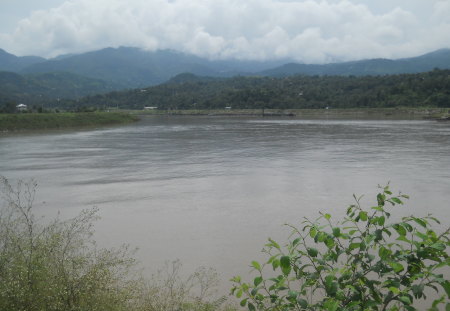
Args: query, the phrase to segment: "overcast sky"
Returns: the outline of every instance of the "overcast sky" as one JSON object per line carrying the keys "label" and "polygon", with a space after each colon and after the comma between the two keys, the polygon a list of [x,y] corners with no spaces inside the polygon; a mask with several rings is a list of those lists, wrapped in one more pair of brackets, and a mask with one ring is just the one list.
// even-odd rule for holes
{"label": "overcast sky", "polygon": [[0,48],[16,55],[33,55],[52,57],[62,54],[83,52],[107,47],[132,46],[150,50],[163,49],[172,49],[216,59],[220,58],[259,59],[290,58],[307,63],[320,63],[381,57],[396,58],[415,56],[441,48],[450,48],[450,0],[0,0]]}

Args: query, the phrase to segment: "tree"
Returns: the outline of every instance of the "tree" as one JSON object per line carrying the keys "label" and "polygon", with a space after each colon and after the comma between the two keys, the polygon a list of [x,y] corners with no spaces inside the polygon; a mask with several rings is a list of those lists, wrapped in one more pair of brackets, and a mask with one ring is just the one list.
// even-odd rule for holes
{"label": "tree", "polygon": [[[444,277],[443,270],[450,266],[450,260],[447,250],[449,244],[449,229],[438,234],[432,226],[439,226],[439,221],[430,215],[422,218],[412,216],[404,217],[397,221],[392,221],[391,209],[395,211],[409,196],[401,194],[394,196],[388,186],[381,187],[381,191],[377,196],[376,205],[366,210],[360,205],[360,198],[355,197],[355,203],[349,206],[342,221],[334,222],[330,214],[322,214],[314,221],[305,218],[300,228],[288,224],[292,231],[291,237],[284,248],[271,238],[263,251],[270,257],[264,265],[254,260],[251,265],[258,274],[251,283],[245,283],[238,275],[231,280],[235,283],[232,291],[249,310],[390,310],[416,310],[415,301],[428,299],[430,292],[436,292],[439,298],[430,300],[430,310],[438,310],[438,305],[445,304],[448,311],[450,307],[450,281]],[[272,277],[267,277],[267,268],[271,268]]]}
{"label": "tree", "polygon": [[16,111],[16,104],[13,102],[6,102],[3,106],[2,108],[1,106],[0,112],[7,113],[15,113]]}

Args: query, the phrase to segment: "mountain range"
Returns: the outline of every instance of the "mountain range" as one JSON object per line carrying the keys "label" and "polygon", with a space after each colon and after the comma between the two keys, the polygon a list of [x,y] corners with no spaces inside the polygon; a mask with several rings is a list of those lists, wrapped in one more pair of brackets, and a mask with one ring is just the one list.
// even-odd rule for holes
{"label": "mountain range", "polygon": [[110,48],[74,55],[65,55],[50,59],[32,56],[18,57],[0,49],[0,71],[6,71],[0,74],[1,84],[0,93],[3,97],[14,99],[23,92],[31,96],[38,95],[50,98],[76,98],[89,94],[104,93],[114,90],[146,87],[163,83],[181,73],[191,73],[197,76],[222,77],[243,76],[258,76],[281,77],[296,75],[339,75],[346,76],[383,75],[425,72],[435,68],[450,69],[450,49],[442,49],[421,56],[394,60],[384,59],[374,59],[328,64],[300,64],[287,59],[274,61],[212,60],[171,50],[146,51],[137,48],[125,47],[119,48]]}

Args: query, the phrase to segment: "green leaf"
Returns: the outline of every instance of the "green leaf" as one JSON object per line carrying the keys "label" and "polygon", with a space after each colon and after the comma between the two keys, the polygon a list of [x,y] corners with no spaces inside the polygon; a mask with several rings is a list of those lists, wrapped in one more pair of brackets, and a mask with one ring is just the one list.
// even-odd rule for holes
{"label": "green leaf", "polygon": [[320,232],[315,236],[318,237],[318,242],[324,242],[327,237],[327,234],[323,232]]}
{"label": "green leaf", "polygon": [[279,259],[274,259],[272,263],[272,266],[274,271],[280,266],[280,262]]}
{"label": "green leaf", "polygon": [[289,274],[291,270],[290,261],[290,257],[288,256],[282,256],[280,259],[280,265],[282,272],[286,275],[288,275]]}
{"label": "green leaf", "polygon": [[351,243],[349,246],[349,250],[353,250],[357,248],[360,248],[360,245],[362,244],[358,243]]}
{"label": "green leaf", "polygon": [[251,262],[252,268],[253,266],[256,270],[261,271],[261,267],[260,265],[257,261],[253,261]]}
{"label": "green leaf", "polygon": [[248,298],[246,298],[240,301],[240,306],[244,307],[247,303]]}
{"label": "green leaf", "polygon": [[403,295],[405,296],[401,296],[400,295],[399,300],[403,302],[404,304],[409,305],[412,303],[411,299],[407,296]]}
{"label": "green leaf", "polygon": [[254,305],[250,302],[248,302],[248,309],[251,311],[255,311],[256,309]]}
{"label": "green leaf", "polygon": [[424,241],[428,240],[428,236],[418,231],[417,230],[414,234],[419,237]]}
{"label": "green leaf", "polygon": [[383,231],[381,229],[377,229],[376,231],[375,229],[375,240],[376,242],[382,240],[383,238],[383,234],[382,236]]}
{"label": "green leaf", "polygon": [[310,233],[311,238],[314,238],[316,236],[317,232],[317,231],[313,226],[310,230],[309,235]]}
{"label": "green leaf", "polygon": [[429,216],[428,219],[430,219],[437,223],[438,224],[440,224],[440,222],[437,218]]}
{"label": "green leaf", "polygon": [[423,295],[424,288],[424,284],[416,284],[411,287],[413,293],[416,298],[420,299]]}
{"label": "green leaf", "polygon": [[255,287],[256,287],[260,284],[262,283],[263,279],[261,276],[257,276],[259,277],[255,277],[254,282]]}
{"label": "green leaf", "polygon": [[318,253],[318,250],[314,248],[308,248],[307,251],[308,255],[312,257],[317,257]]}
{"label": "green leaf", "polygon": [[349,233],[350,236],[355,235],[353,234],[357,232],[357,230],[350,230]]}
{"label": "green leaf", "polygon": [[450,298],[450,283],[449,281],[445,281],[440,284],[442,286],[446,293],[448,298]]}
{"label": "green leaf", "polygon": [[395,262],[389,262],[388,264],[392,267],[395,272],[398,273],[404,270],[404,268],[402,264]]}
{"label": "green leaf", "polygon": [[446,249],[446,246],[442,243],[435,243],[431,245],[430,246],[430,247],[435,249],[438,250],[442,251]]}
{"label": "green leaf", "polygon": [[324,214],[324,218],[327,220],[330,220],[331,219],[331,215],[329,214]]}
{"label": "green leaf", "polygon": [[403,203],[400,199],[396,197],[392,197],[390,200],[395,203],[398,204],[403,204]]}
{"label": "green leaf", "polygon": [[299,305],[304,309],[306,309],[308,306],[308,302],[304,299],[299,298],[298,301],[297,299]]}
{"label": "green leaf", "polygon": [[412,232],[414,230],[413,226],[412,226],[408,223],[402,223],[402,225],[409,231],[407,232]]}
{"label": "green leaf", "polygon": [[291,289],[288,293],[288,296],[292,298],[296,299],[299,294],[297,291],[292,291]]}
{"label": "green leaf", "polygon": [[236,294],[236,297],[239,298],[241,298],[243,294],[243,290],[241,289],[240,288]]}
{"label": "green leaf", "polygon": [[367,212],[364,211],[360,211],[359,214],[359,218],[363,221],[367,221]]}
{"label": "green leaf", "polygon": [[389,291],[390,291],[394,294],[396,295],[400,293],[400,290],[396,287],[389,287]]}
{"label": "green leaf", "polygon": [[426,221],[423,220],[419,218],[413,217],[413,221],[414,221],[421,226],[425,228],[427,228],[427,224]]}
{"label": "green leaf", "polygon": [[381,246],[378,252],[378,254],[380,257],[380,259],[385,260],[387,259],[391,252],[383,246]]}
{"label": "green leaf", "polygon": [[394,224],[394,228],[400,236],[405,236],[407,232],[405,228],[400,224],[396,224],[395,226]]}
{"label": "green leaf", "polygon": [[377,198],[378,206],[384,206],[386,196],[380,193],[377,195]]}
{"label": "green leaf", "polygon": [[290,267],[290,257],[288,256],[282,256],[280,259],[280,265],[283,269],[284,268]]}
{"label": "green leaf", "polygon": [[339,307],[339,301],[336,300],[331,298],[325,301],[324,306],[325,310],[330,311],[336,311]]}
{"label": "green leaf", "polygon": [[334,229],[333,227],[333,233],[334,237],[339,237],[341,233],[340,234],[340,229],[339,227],[335,227]]}
{"label": "green leaf", "polygon": [[277,242],[276,242],[270,238],[269,237],[269,242],[271,242],[267,245],[270,246],[272,246],[279,250],[281,249]]}

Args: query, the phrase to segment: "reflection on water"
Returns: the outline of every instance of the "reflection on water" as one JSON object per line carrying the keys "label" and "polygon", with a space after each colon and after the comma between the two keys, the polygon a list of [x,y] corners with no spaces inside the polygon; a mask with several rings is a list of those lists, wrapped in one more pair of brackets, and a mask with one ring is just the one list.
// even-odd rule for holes
{"label": "reflection on water", "polygon": [[97,227],[97,237],[101,245],[111,246],[126,242],[140,248],[139,257],[150,270],[167,259],[180,258],[188,268],[204,265],[216,267],[226,281],[231,275],[248,272],[247,263],[256,258],[267,237],[282,238],[289,234],[281,224],[300,221],[303,216],[314,217],[319,210],[341,215],[354,193],[367,195],[363,203],[372,204],[377,185],[391,181],[393,187],[411,195],[411,203],[400,212],[405,214],[430,212],[445,220],[450,196],[450,124],[427,121],[312,120],[204,117],[147,117],[135,125],[89,131],[0,136],[0,174],[12,179],[37,179],[39,186],[36,208],[40,214],[53,215],[60,209],[62,216],[72,216],[84,208],[98,205],[102,218]]}

